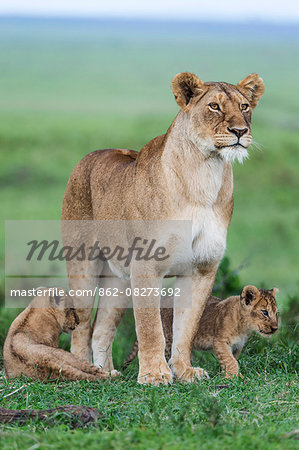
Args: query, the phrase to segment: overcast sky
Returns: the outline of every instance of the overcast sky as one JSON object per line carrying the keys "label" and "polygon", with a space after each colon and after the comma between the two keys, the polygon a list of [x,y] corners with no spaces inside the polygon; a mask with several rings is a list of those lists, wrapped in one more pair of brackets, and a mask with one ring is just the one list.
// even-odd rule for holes
{"label": "overcast sky", "polygon": [[218,20],[239,19],[254,19],[282,21],[299,21],[299,0],[198,0],[152,0],[148,1],[144,0],[0,0],[0,14],[54,15],[97,16],[136,17],[190,19],[214,19]]}

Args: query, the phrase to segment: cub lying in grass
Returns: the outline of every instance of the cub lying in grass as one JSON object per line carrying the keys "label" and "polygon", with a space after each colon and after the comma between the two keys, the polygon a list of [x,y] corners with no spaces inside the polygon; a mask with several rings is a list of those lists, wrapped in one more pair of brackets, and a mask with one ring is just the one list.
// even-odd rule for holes
{"label": "cub lying in grass", "polygon": [[[237,360],[244,346],[252,332],[255,331],[264,336],[270,336],[278,329],[277,308],[275,297],[278,289],[267,290],[259,289],[254,286],[245,286],[239,296],[233,296],[224,300],[211,296],[208,301],[200,321],[198,329],[193,342],[193,348],[200,350],[213,350],[218,358],[226,377],[230,378],[239,374],[239,369]],[[161,309],[161,315],[164,334],[166,342],[166,360],[170,357],[173,333],[172,328],[173,316],[172,297],[162,299],[165,305]],[[138,342],[136,341],[132,351],[124,363],[125,369],[136,356],[138,351]]]}
{"label": "cub lying in grass", "polygon": [[118,375],[117,371],[108,372],[91,365],[68,352],[58,348],[59,337],[62,332],[69,332],[75,329],[79,322],[78,317],[73,307],[71,298],[60,288],[56,288],[58,292],[63,292],[63,296],[51,296],[46,288],[40,288],[44,295],[33,299],[26,309],[14,320],[8,332],[4,345],[3,354],[5,371],[8,378],[17,377],[23,374],[31,378],[43,380],[47,380],[59,378],[71,380],[89,380],[106,379],[110,376]]}

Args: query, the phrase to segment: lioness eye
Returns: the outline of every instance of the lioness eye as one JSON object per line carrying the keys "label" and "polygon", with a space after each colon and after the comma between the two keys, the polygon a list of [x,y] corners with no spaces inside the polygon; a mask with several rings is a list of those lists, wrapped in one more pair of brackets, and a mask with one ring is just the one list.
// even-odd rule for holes
{"label": "lioness eye", "polygon": [[267,317],[268,317],[268,311],[267,310],[263,310],[261,311],[264,316]]}
{"label": "lioness eye", "polygon": [[220,108],[218,104],[216,103],[210,103],[209,106],[212,110],[217,111],[215,110],[220,110]]}
{"label": "lioness eye", "polygon": [[249,107],[249,105],[247,104],[241,104],[241,109],[242,111],[246,111]]}

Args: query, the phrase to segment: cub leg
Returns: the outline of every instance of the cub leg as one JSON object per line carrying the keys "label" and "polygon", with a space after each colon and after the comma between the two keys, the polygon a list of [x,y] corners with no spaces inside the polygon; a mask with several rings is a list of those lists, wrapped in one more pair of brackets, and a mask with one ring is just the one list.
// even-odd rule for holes
{"label": "cub leg", "polygon": [[132,349],[130,353],[124,362],[123,366],[123,370],[125,370],[137,356],[138,352],[138,341],[136,340]]}
{"label": "cub leg", "polygon": [[[165,340],[165,357],[167,361],[170,359],[171,355],[171,351],[173,339],[173,304],[172,306],[171,308],[167,308],[161,307],[161,311],[160,309],[162,323],[164,336]],[[173,303],[173,299],[172,298],[172,303]]]}
{"label": "cub leg", "polygon": [[238,347],[240,348],[237,348],[232,352],[235,359],[238,360],[239,357],[242,351],[242,348]]}
{"label": "cub leg", "polygon": [[[114,337],[118,326],[130,302],[130,297],[126,295],[126,289],[131,286],[128,281],[117,278],[111,274],[110,277],[106,270],[105,273],[106,276],[101,279],[99,290],[99,294],[104,293],[99,300],[97,312],[93,325],[92,341],[93,359],[95,365],[109,371],[113,370],[112,347]],[[114,295],[108,295],[109,291]]]}
{"label": "cub leg", "polygon": [[[191,367],[191,354],[194,337],[197,331],[200,319],[213,286],[217,270],[218,265],[201,272],[192,276],[192,283],[189,277],[181,277],[177,278],[176,287],[180,288],[180,292],[183,298],[175,297],[174,305],[175,305],[174,311],[173,334],[172,354],[169,363],[173,373],[176,377],[182,381],[191,382],[202,377],[208,377],[208,375],[201,367]],[[192,304],[182,306],[181,304],[184,299],[192,299]]]}
{"label": "cub leg", "polygon": [[111,374],[108,372],[90,365],[84,361],[82,361],[74,355],[63,350],[50,347],[40,344],[30,345],[27,356],[32,365],[32,369],[38,378],[44,378],[46,374],[45,371],[45,367],[52,378],[60,376],[66,379],[73,381],[80,379],[81,380],[89,380],[94,381],[98,379],[105,379],[116,376],[118,374],[115,370]]}
{"label": "cub leg", "polygon": [[225,377],[227,378],[231,378],[235,376],[238,376],[239,372],[238,362],[237,361],[234,357],[231,350],[230,346],[224,341],[214,341],[214,349],[215,353],[219,360],[222,368],[225,373]]}

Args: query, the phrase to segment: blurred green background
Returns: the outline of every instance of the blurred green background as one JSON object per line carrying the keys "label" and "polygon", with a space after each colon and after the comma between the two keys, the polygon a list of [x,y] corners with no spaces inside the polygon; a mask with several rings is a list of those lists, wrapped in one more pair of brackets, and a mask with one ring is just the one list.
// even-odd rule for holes
{"label": "blurred green background", "polygon": [[[270,340],[253,335],[241,357],[240,365],[244,380],[226,381],[222,377],[217,359],[211,353],[193,352],[193,363],[209,370],[212,380],[186,385],[177,382],[172,386],[153,389],[136,385],[137,360],[125,371],[119,380],[95,383],[83,382],[45,384],[23,380],[5,381],[0,372],[0,406],[6,408],[47,408],[64,404],[85,404],[99,408],[104,417],[93,429],[69,433],[66,425],[31,422],[22,430],[18,424],[1,425],[0,448],[66,448],[172,448],[230,449],[234,448],[293,449],[298,433],[295,423],[298,351],[298,322],[299,186],[299,31],[298,27],[257,23],[189,23],[112,20],[0,19],[0,212],[1,216],[0,251],[0,306],[4,298],[4,220],[9,219],[59,219],[64,190],[72,169],[81,158],[95,149],[117,147],[139,149],[151,139],[167,130],[179,110],[169,86],[173,76],[180,71],[192,71],[204,80],[237,82],[254,71],[264,78],[266,91],[254,114],[252,128],[255,144],[245,165],[234,164],[234,213],[228,236],[226,255],[217,276],[215,293],[222,297],[238,292],[245,283],[267,288],[280,287],[278,299],[281,321],[280,333]],[[129,310],[118,330],[113,349],[115,367],[120,369],[135,340],[132,311]],[[19,311],[0,307],[0,369],[2,365],[1,348],[12,320]],[[69,336],[63,335],[60,341],[61,347],[69,349]]]}
{"label": "blurred green background", "polygon": [[117,147],[139,149],[152,138],[165,132],[179,110],[169,87],[173,76],[180,71],[192,71],[205,81],[224,81],[236,83],[250,73],[257,72],[264,79],[266,91],[254,114],[252,128],[254,140],[258,144],[250,150],[250,159],[234,166],[234,213],[228,236],[226,253],[233,268],[246,264],[240,272],[241,284],[253,284],[270,288],[277,285],[281,291],[281,301],[288,294],[294,294],[298,288],[299,220],[298,196],[299,192],[299,63],[298,54],[299,32],[296,27],[264,24],[170,23],[165,22],[43,19],[1,19],[0,20],[0,105],[1,265],[4,274],[4,219],[59,219],[62,199],[68,178],[75,164],[85,155],[95,149]]}

